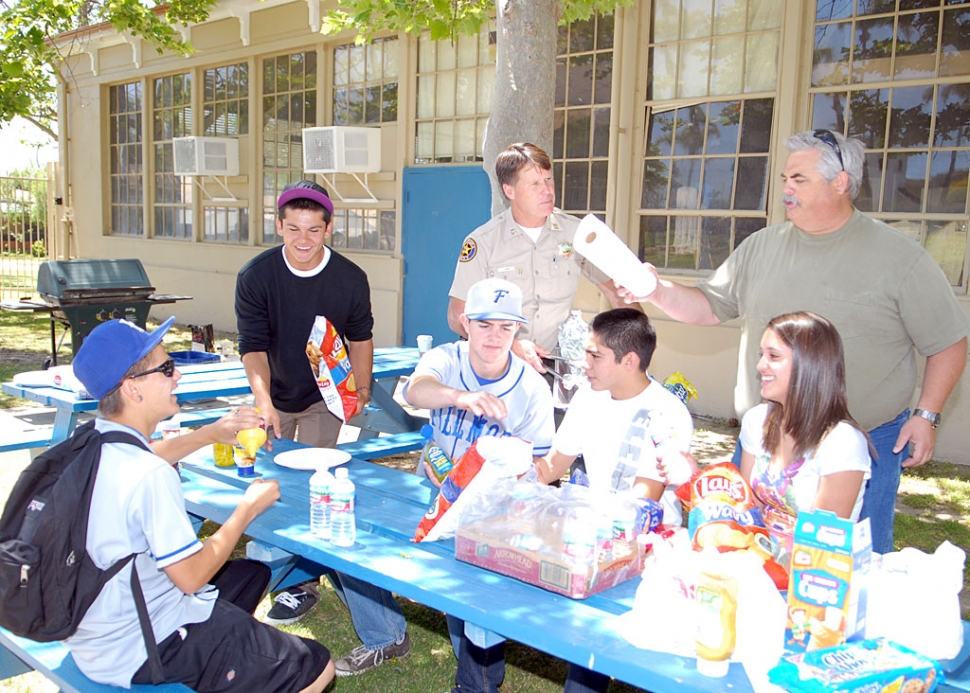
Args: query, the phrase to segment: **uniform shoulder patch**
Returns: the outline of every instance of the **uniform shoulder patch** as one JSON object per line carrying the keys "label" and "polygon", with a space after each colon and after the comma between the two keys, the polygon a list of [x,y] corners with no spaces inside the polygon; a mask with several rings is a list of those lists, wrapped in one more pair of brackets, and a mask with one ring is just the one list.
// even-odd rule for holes
{"label": "uniform shoulder patch", "polygon": [[470,262],[477,254],[477,245],[474,239],[468,237],[464,243],[460,255],[459,262]]}

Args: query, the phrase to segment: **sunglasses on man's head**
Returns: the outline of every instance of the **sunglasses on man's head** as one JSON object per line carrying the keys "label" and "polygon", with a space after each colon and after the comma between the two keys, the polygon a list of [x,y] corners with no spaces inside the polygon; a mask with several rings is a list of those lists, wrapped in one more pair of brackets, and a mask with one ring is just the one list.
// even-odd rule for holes
{"label": "sunglasses on man's head", "polygon": [[829,146],[835,151],[843,171],[845,170],[845,168],[842,155],[841,150],[835,137],[830,131],[823,129],[818,129],[813,132],[814,137]]}
{"label": "sunglasses on man's head", "polygon": [[[175,367],[175,361],[171,358],[169,358],[158,366],[149,370],[128,376],[124,379],[133,379],[149,375],[157,372],[163,374],[166,378],[170,378],[174,375]],[[123,380],[116,385],[106,394],[110,394],[120,388],[124,380]]]}

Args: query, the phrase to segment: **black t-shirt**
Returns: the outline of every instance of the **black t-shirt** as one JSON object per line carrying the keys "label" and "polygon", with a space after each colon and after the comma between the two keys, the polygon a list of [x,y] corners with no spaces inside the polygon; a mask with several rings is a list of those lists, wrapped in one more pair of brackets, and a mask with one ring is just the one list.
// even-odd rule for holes
{"label": "black t-shirt", "polygon": [[373,319],[368,281],[365,273],[354,263],[331,250],[329,260],[323,270],[311,277],[297,277],[285,264],[282,247],[276,246],[256,256],[241,269],[237,278],[235,304],[240,354],[267,352],[271,377],[271,397],[275,408],[288,413],[300,412],[322,399],[305,350],[316,316],[326,316],[344,341],[366,341],[372,339]]}

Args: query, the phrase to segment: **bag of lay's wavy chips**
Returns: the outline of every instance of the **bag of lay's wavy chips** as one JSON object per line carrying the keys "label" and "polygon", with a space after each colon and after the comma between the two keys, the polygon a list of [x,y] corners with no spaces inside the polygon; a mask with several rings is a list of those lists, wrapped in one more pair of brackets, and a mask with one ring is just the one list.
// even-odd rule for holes
{"label": "bag of lay's wavy chips", "polygon": [[688,519],[688,529],[694,549],[714,548],[720,552],[750,550],[762,560],[766,571],[779,589],[787,589],[788,581],[787,572],[773,560],[770,537],[764,525],[760,508],[749,485],[734,465],[728,461],[711,465],[695,473],[688,482],[677,489],[676,495],[689,508]]}
{"label": "bag of lay's wavy chips", "polygon": [[345,423],[352,418],[357,408],[358,398],[354,377],[346,347],[332,323],[325,316],[316,316],[305,350],[320,393],[330,412]]}
{"label": "bag of lay's wavy chips", "polygon": [[478,473],[486,460],[478,451],[478,442],[469,447],[442,482],[440,490],[428,511],[419,523],[413,540],[418,542],[425,541],[432,529],[457,500],[460,495]]}

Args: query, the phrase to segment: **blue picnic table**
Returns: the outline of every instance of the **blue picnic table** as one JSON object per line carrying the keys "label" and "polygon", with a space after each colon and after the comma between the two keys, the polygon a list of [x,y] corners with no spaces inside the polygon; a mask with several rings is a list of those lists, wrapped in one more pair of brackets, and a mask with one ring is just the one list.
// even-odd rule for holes
{"label": "blue picnic table", "polygon": [[[382,432],[393,433],[413,431],[419,429],[423,421],[412,416],[392,397],[399,377],[410,375],[418,361],[419,355],[417,348],[397,347],[375,348],[371,397],[371,404],[349,423],[361,429],[361,440],[377,436]],[[241,361],[230,361],[179,367],[182,377],[175,392],[179,403],[193,402],[231,396],[251,394],[251,390]],[[48,386],[20,385],[7,381],[0,386],[4,393],[55,408],[55,420],[50,444],[55,444],[67,438],[77,426],[79,413],[97,410],[97,401],[79,395],[71,390]]]}
{"label": "blue picnic table", "polygon": [[[282,588],[328,569],[341,571],[545,652],[656,693],[688,691],[747,693],[753,689],[741,665],[732,664],[726,679],[711,679],[698,674],[694,659],[636,648],[618,633],[616,617],[631,610],[639,580],[635,579],[581,600],[574,600],[455,559],[453,540],[429,543],[412,543],[413,533],[436,492],[428,480],[399,470],[355,459],[346,464],[357,489],[357,540],[353,547],[339,548],[316,538],[309,532],[309,472],[285,468],[273,462],[274,455],[302,446],[290,440],[277,441],[272,452],[260,450],[255,469],[262,478],[279,480],[281,500],[255,520],[246,531],[249,536],[292,557],[293,574],[280,582]],[[210,451],[202,449],[182,463],[183,489],[190,514],[224,523],[238,503],[249,480],[239,478],[232,468],[216,468]],[[960,658],[944,664],[948,681],[939,691],[970,690],[966,646]]]}

